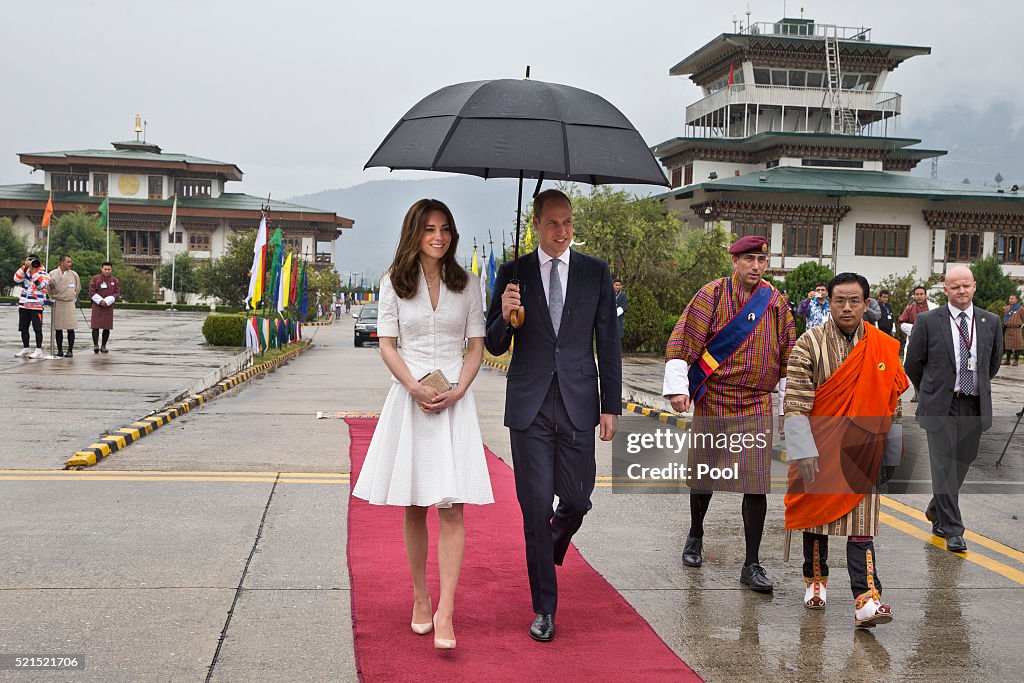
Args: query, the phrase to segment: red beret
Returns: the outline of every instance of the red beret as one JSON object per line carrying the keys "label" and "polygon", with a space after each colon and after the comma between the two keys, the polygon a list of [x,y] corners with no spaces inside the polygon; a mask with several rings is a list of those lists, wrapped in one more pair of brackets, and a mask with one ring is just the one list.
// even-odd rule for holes
{"label": "red beret", "polygon": [[738,239],[733,243],[729,250],[730,254],[736,255],[748,253],[763,253],[767,254],[769,250],[766,238],[758,235],[750,235]]}

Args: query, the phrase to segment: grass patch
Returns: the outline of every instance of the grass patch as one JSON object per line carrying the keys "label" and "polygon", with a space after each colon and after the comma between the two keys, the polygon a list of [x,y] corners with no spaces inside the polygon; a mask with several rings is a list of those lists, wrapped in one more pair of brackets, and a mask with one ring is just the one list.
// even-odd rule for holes
{"label": "grass patch", "polygon": [[280,349],[267,349],[262,353],[254,355],[253,360],[254,364],[261,364],[275,360],[295,349],[308,347],[310,340],[300,340],[290,344]]}

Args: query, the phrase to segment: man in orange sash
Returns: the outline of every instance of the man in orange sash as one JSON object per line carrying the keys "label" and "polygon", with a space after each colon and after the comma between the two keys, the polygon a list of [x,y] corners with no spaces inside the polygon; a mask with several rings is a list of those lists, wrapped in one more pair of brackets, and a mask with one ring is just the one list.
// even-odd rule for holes
{"label": "man in orange sash", "polygon": [[829,535],[847,536],[847,563],[855,601],[855,626],[870,627],[893,620],[891,606],[882,602],[873,539],[878,530],[879,496],[875,485],[883,471],[883,461],[892,462],[901,445],[898,430],[891,430],[893,417],[898,413],[899,398],[909,385],[899,357],[899,341],[862,322],[866,310],[870,287],[864,276],[842,272],[827,285],[832,308],[827,323],[802,334],[789,357],[785,403],[790,488],[785,497],[787,530],[803,530],[805,605],[812,609],[824,609],[827,597]]}

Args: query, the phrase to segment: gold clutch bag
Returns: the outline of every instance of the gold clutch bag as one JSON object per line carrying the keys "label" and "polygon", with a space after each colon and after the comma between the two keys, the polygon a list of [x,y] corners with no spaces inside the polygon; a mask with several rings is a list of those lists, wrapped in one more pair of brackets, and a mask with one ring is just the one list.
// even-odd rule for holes
{"label": "gold clutch bag", "polygon": [[452,389],[452,385],[441,370],[437,369],[420,378],[419,383],[425,386],[433,388],[440,393],[446,392]]}

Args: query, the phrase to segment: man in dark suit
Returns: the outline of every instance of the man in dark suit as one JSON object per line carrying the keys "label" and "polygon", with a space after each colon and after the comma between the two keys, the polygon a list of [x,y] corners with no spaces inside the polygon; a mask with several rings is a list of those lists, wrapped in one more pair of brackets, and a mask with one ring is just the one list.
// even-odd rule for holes
{"label": "man in dark suit", "polygon": [[[557,589],[555,565],[561,565],[572,537],[590,508],[596,473],[594,429],[599,424],[602,441],[612,440],[621,410],[621,355],[612,282],[607,263],[569,249],[573,236],[572,207],[568,197],[556,190],[546,190],[534,199],[534,228],[539,237],[539,249],[519,258],[518,283],[512,283],[512,262],[499,268],[494,290],[503,294],[493,299],[487,316],[485,346],[495,356],[507,352],[514,338],[513,354],[507,375],[505,425],[509,428],[517,494],[524,520],[527,565],[535,616],[528,635],[542,643],[554,638]],[[515,330],[510,321],[514,309],[526,312],[523,324]],[[553,514],[552,509],[554,495],[560,500]],[[594,356],[596,338],[597,365]]]}
{"label": "man in dark suit", "polygon": [[977,453],[981,434],[992,425],[991,380],[999,370],[1002,353],[1000,322],[997,316],[973,305],[973,297],[977,287],[972,271],[965,266],[955,266],[946,273],[944,283],[948,305],[921,313],[916,319],[904,362],[907,375],[919,390],[918,421],[926,431],[930,455],[933,495],[925,514],[933,525],[933,534],[946,539],[946,548],[953,552],[965,552],[967,548],[963,538],[964,528],[958,502],[958,492]]}
{"label": "man in dark suit", "polygon": [[620,342],[624,335],[624,314],[628,307],[627,293],[623,289],[623,285],[621,280],[616,278],[613,282],[618,329]]}

